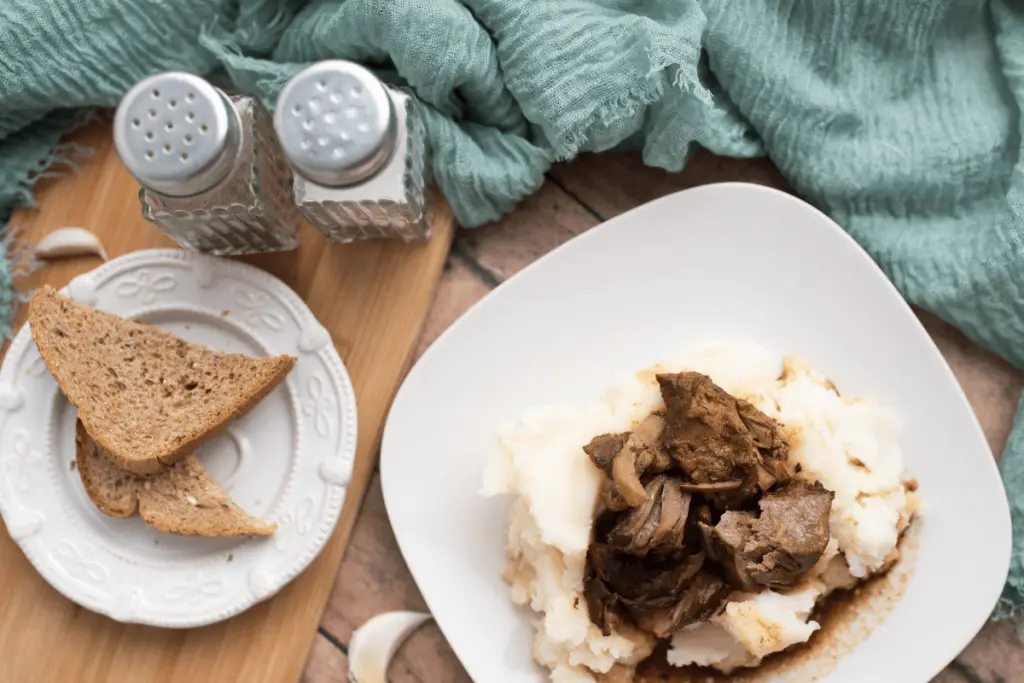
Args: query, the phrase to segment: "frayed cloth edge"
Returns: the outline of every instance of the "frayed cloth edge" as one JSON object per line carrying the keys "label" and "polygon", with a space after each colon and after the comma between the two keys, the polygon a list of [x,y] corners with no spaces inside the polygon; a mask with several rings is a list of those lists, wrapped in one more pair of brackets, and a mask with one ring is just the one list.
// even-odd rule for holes
{"label": "frayed cloth edge", "polygon": [[[588,141],[588,132],[597,123],[608,126],[636,115],[639,110],[659,100],[665,92],[666,79],[660,78],[665,71],[675,68],[675,73],[668,78],[671,86],[691,94],[709,105],[713,102],[711,93],[700,81],[695,61],[692,66],[694,76],[685,75],[685,67],[691,66],[685,61],[690,55],[680,53],[670,58],[664,55],[656,59],[651,57],[653,47],[646,48],[651,65],[644,81],[631,87],[625,92],[603,102],[585,119],[558,141],[561,151],[556,154],[555,161],[564,161],[576,156]],[[695,52],[694,61],[699,59],[701,49],[697,47],[685,51]]]}

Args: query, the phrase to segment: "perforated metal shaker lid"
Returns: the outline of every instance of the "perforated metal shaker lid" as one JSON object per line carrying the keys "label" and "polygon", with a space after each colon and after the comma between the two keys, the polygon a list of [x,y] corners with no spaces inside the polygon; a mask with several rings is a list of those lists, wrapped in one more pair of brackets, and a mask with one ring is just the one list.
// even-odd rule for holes
{"label": "perforated metal shaker lid", "polygon": [[240,123],[233,107],[221,92],[198,76],[181,72],[166,72],[146,78],[131,88],[121,100],[114,119],[114,138],[117,151],[127,168],[142,184],[162,193],[173,196],[187,196],[197,194],[213,187],[229,173],[239,153]]}
{"label": "perforated metal shaker lid", "polygon": [[275,129],[286,157],[297,173],[314,182],[333,187],[353,185],[372,177],[386,165],[392,155],[398,134],[394,106],[386,88],[374,74],[359,65],[344,60],[330,60],[317,63],[295,74],[283,88],[277,100],[274,118]]}

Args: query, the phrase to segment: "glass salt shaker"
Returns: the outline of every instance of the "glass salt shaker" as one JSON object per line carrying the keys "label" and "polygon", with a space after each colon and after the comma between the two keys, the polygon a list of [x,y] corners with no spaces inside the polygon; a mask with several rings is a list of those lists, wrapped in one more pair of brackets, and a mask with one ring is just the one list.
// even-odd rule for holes
{"label": "glass salt shaker", "polygon": [[294,172],[293,200],[299,211],[331,241],[345,243],[374,238],[397,238],[407,242],[426,241],[431,234],[425,208],[425,147],[423,129],[413,96],[386,87],[373,73],[356,64],[341,60],[322,61],[299,72],[288,81],[278,97],[273,122],[284,153]]}
{"label": "glass salt shaker", "polygon": [[186,248],[221,255],[231,255],[296,249],[300,217],[290,201],[291,175],[274,134],[271,115],[252,96],[229,96],[194,74],[167,71],[142,80],[127,92],[118,107],[114,123],[114,144],[125,165],[142,186],[139,195],[144,217]]}

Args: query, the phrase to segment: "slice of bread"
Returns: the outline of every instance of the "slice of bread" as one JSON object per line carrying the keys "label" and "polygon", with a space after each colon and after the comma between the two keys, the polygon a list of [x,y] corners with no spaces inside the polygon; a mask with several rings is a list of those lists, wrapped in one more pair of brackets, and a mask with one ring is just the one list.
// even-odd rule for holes
{"label": "slice of bread", "polygon": [[222,353],[185,341],[148,324],[128,320],[78,304],[47,286],[34,294],[29,310],[30,329],[43,359],[66,397],[76,408],[90,436],[125,469],[141,474],[153,473],[193,452],[201,442],[226,427],[228,423],[246,413],[279,384],[297,360],[287,355],[257,358],[239,354]]}
{"label": "slice of bread", "polygon": [[267,536],[275,532],[278,524],[264,522],[241,509],[195,457],[189,455],[154,475],[139,475],[123,470],[89,435],[79,419],[76,426],[76,458],[77,468],[88,496],[101,511],[113,517],[129,517],[138,513],[147,525],[162,531],[180,534],[219,537],[251,535]]}

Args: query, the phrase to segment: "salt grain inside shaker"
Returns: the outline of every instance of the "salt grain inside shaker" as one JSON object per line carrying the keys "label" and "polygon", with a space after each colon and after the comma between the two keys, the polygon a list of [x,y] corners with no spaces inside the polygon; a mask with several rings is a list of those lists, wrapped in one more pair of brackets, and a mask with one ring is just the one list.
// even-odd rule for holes
{"label": "salt grain inside shaker", "polygon": [[424,200],[424,174],[425,148],[422,127],[414,98],[402,92],[385,87],[375,75],[359,65],[339,59],[317,63],[295,74],[279,93],[273,122],[285,156],[294,170],[293,201],[303,215],[331,241],[344,243],[373,238],[398,238],[407,242],[425,241],[430,235]]}
{"label": "salt grain inside shaker", "polygon": [[186,73],[166,72],[142,80],[127,92],[118,108],[114,123],[115,148],[131,174],[143,185],[139,195],[145,217],[186,248],[222,255],[287,250],[297,248],[299,216],[290,200],[291,176],[273,132],[272,117],[252,96],[228,96],[198,76]]}

